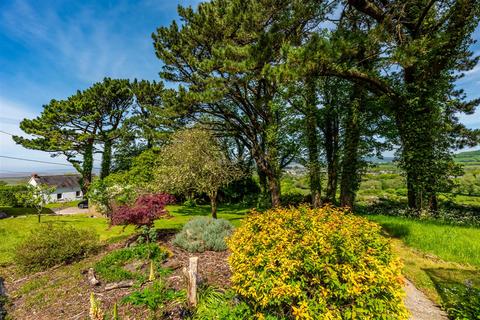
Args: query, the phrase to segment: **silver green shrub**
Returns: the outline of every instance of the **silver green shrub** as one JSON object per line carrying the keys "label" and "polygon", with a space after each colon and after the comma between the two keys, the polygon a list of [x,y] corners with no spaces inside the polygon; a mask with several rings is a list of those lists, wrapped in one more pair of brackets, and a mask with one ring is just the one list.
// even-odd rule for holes
{"label": "silver green shrub", "polygon": [[214,219],[206,217],[200,217],[190,220],[176,236],[174,240],[174,244],[190,252],[202,252],[210,250],[215,251],[223,251],[227,249],[225,238],[231,235],[234,227],[232,225],[229,221],[222,219]]}

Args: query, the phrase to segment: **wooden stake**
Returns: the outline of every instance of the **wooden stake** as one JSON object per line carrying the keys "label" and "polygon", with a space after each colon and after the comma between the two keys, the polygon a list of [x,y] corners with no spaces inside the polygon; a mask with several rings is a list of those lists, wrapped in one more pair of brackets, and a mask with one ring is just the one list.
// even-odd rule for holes
{"label": "wooden stake", "polygon": [[185,267],[184,270],[183,270],[187,280],[187,289],[188,301],[191,306],[196,306],[197,304],[197,291],[198,269],[198,257],[190,257],[189,262],[189,266],[188,271]]}

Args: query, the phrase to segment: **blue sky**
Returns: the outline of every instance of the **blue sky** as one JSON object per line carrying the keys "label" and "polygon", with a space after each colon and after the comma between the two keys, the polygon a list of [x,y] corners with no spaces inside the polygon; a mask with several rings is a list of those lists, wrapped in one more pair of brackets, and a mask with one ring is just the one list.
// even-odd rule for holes
{"label": "blue sky", "polygon": [[[177,5],[195,5],[199,0],[171,1],[167,0],[113,1],[84,0],[80,1],[44,0],[1,0],[0,5],[0,131],[16,134],[21,134],[17,124],[25,117],[32,118],[39,114],[43,105],[53,98],[60,99],[68,97],[78,89],[84,89],[105,77],[122,78],[158,79],[161,63],[155,56],[152,44],[151,35],[159,25],[166,25],[178,17],[176,11]],[[0,155],[67,163],[61,158],[52,159],[47,153],[25,149],[16,145],[7,134],[0,133]],[[14,171],[41,171],[55,168],[65,170],[66,167],[4,159],[0,158],[0,175]],[[480,64],[457,83],[465,89],[469,98],[480,97]],[[462,121],[472,128],[480,128],[480,112],[472,116],[462,116]],[[480,45],[476,44],[472,49],[480,56]],[[480,40],[480,28],[476,29],[475,38]]]}

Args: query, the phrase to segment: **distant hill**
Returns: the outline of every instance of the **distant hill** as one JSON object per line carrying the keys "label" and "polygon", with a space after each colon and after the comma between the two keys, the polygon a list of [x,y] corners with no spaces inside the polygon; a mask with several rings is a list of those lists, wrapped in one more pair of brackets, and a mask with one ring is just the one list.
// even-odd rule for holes
{"label": "distant hill", "polygon": [[455,155],[455,161],[460,162],[480,162],[480,150],[477,150],[473,151],[468,151],[459,153]]}

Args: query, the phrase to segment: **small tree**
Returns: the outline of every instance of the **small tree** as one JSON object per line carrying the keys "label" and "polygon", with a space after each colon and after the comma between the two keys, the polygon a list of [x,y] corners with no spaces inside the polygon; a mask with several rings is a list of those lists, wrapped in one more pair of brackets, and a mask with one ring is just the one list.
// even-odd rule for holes
{"label": "small tree", "polygon": [[119,206],[113,209],[111,220],[111,225],[134,225],[138,228],[143,226],[150,227],[153,225],[155,219],[158,219],[159,217],[168,215],[168,211],[164,208],[167,205],[175,202],[175,198],[171,195],[167,194],[146,194],[148,195],[143,195],[138,198],[133,205],[125,205]]}
{"label": "small tree", "polygon": [[19,201],[26,207],[32,207],[36,209],[38,217],[38,222],[41,223],[41,214],[45,206],[48,202],[50,194],[54,192],[55,188],[47,185],[40,185],[34,186],[28,185],[25,191],[18,195]]}
{"label": "small tree", "polygon": [[159,187],[171,192],[183,193],[187,196],[195,192],[208,194],[211,204],[211,213],[213,218],[217,218],[217,200],[218,190],[243,176],[243,172],[229,160],[224,152],[220,147],[215,138],[209,131],[202,129],[195,128],[193,129],[187,129],[176,132],[173,136],[171,144],[166,147],[161,153],[161,164],[157,172],[157,180]]}

